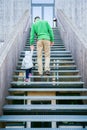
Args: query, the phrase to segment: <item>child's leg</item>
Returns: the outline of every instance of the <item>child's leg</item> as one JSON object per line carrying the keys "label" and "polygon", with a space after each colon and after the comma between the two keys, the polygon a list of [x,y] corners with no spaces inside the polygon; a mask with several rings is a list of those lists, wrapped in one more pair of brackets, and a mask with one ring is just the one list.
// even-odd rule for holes
{"label": "child's leg", "polygon": [[26,79],[30,78],[29,77],[29,69],[26,69]]}
{"label": "child's leg", "polygon": [[30,68],[29,71],[29,77],[32,76],[32,68]]}
{"label": "child's leg", "polygon": [[30,68],[29,71],[29,73],[32,73],[32,68]]}

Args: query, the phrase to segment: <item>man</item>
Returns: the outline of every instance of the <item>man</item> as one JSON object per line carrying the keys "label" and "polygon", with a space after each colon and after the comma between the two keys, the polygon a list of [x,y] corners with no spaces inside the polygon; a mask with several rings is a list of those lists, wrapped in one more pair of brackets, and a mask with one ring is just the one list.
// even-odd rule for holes
{"label": "man", "polygon": [[37,36],[37,55],[38,71],[39,75],[42,75],[43,73],[42,57],[42,51],[44,48],[45,60],[45,66],[44,70],[45,68],[45,73],[46,75],[50,75],[50,44],[51,46],[54,45],[54,37],[52,29],[47,21],[41,20],[39,16],[38,16],[34,18],[34,22],[36,22],[32,25],[31,29],[30,38],[30,48],[33,49],[34,49],[34,44],[33,46],[34,42],[34,37],[35,33]]}

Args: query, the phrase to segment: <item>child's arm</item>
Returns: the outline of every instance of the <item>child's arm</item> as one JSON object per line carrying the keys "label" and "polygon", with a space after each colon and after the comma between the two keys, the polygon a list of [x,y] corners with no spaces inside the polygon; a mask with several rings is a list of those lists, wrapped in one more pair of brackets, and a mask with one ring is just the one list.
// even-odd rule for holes
{"label": "child's arm", "polygon": [[31,45],[30,48],[30,50],[34,50],[34,45]]}
{"label": "child's arm", "polygon": [[33,55],[33,48],[31,51],[31,55]]}

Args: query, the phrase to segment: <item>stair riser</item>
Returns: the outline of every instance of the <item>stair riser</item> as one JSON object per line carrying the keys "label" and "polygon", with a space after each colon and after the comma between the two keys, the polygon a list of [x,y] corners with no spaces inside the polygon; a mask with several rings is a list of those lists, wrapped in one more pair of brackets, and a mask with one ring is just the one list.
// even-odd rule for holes
{"label": "stair riser", "polygon": [[43,112],[45,116],[46,115],[80,115],[78,114],[83,115],[87,115],[87,109],[86,111],[84,110],[85,111],[79,110],[81,111],[76,110],[78,111],[74,110],[52,110],[54,111],[50,110],[44,110],[46,111],[42,110],[35,110],[37,111],[33,110],[24,110],[26,111],[20,110],[11,110],[7,111],[4,111],[4,114],[7,115],[13,115],[14,112],[14,115],[42,115]]}

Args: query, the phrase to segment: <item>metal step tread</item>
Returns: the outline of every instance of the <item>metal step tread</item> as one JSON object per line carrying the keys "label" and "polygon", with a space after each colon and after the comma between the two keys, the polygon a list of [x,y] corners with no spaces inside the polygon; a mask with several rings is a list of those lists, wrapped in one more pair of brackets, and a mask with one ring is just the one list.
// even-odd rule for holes
{"label": "metal step tread", "polygon": [[[73,67],[78,67],[75,65],[50,65],[50,68],[55,68],[56,67],[61,68],[66,67],[64,68]],[[37,67],[39,66],[34,66],[34,68]],[[20,65],[19,65],[17,66],[22,66]],[[54,62],[54,64],[55,64],[55,63]]]}
{"label": "metal step tread", "polygon": [[[64,46],[66,46],[62,43],[56,43],[55,41],[55,43],[52,47]],[[29,47],[31,46],[27,43],[24,45]],[[38,44],[35,45],[34,43],[35,48],[37,45]]]}
{"label": "metal step tread", "polygon": [[[51,64],[74,64],[75,63],[74,59],[73,61],[67,61],[58,60],[54,61],[50,61]],[[37,61],[33,61],[34,65],[36,63],[37,65]],[[22,61],[18,61],[18,63],[22,63]],[[44,61],[43,63],[45,63]]]}
{"label": "metal step tread", "polygon": [[[55,53],[53,54],[53,53],[49,55],[51,56],[56,56],[54,57],[60,56],[62,56],[67,57],[65,56],[70,57],[73,55],[69,54],[59,54]],[[20,57],[24,57],[26,55],[24,54],[20,54]],[[33,54],[33,57],[37,57],[37,55],[35,54]],[[43,56],[45,56],[44,54]]]}
{"label": "metal step tread", "polygon": [[43,81],[45,82],[40,81],[38,82],[34,82],[30,81],[32,82],[18,81],[15,81],[11,82],[11,85],[19,87],[18,86],[22,87],[20,86],[24,86],[28,87],[26,86],[31,87],[82,87],[84,83],[85,82],[79,81],[72,81],[74,82],[70,81],[68,82],[64,82],[62,81],[63,82],[57,81],[58,82],[54,81],[50,82]]}
{"label": "metal step tread", "polygon": [[[60,37],[59,32],[56,33],[56,32],[54,32],[56,34],[57,37],[55,38],[61,40],[61,37]],[[28,37],[28,40],[30,40],[30,37]],[[37,37],[35,37],[35,40],[37,40]],[[57,34],[58,33],[58,34]],[[55,40],[55,39],[54,40]]]}
{"label": "metal step tread", "polygon": [[55,105],[4,105],[3,108],[5,110],[29,110],[33,109],[34,111],[35,109],[39,110],[37,109],[42,110],[40,109],[45,110],[43,109],[47,110],[51,109],[54,110],[87,110],[87,105],[82,104],[84,105],[70,105],[62,104],[64,105],[57,104]]}
{"label": "metal step tread", "polygon": [[[55,60],[57,61],[52,61],[51,60],[50,65],[54,65],[53,64],[62,66],[65,65],[75,65],[75,62],[73,61],[61,61]],[[19,66],[20,65],[22,64],[22,61],[19,61],[17,62]],[[32,63],[37,65],[37,61],[32,61],[34,62]],[[45,61],[43,61],[43,64],[45,64]]]}
{"label": "metal step tread", "polygon": [[[61,44],[61,45],[65,45],[61,39],[54,37],[54,45]],[[37,41],[37,39],[34,39],[34,43],[33,41],[34,45],[36,45]],[[27,44],[31,45],[30,44],[30,42],[27,38],[26,43]]]}
{"label": "metal step tread", "polygon": [[[63,42],[59,41],[55,41],[53,46],[51,46],[52,49],[54,45],[54,47],[63,46],[65,47],[65,44]],[[28,46],[30,49],[30,45],[29,42],[26,41],[25,47],[26,46]],[[34,46],[36,49],[37,45],[34,41]]]}
{"label": "metal step tread", "polygon": [[[55,51],[67,51],[65,47],[61,46],[63,47],[60,47],[56,46],[58,47],[54,46],[56,47],[49,49],[52,51],[50,52]],[[25,47],[23,51],[26,51],[28,49],[29,52],[30,48],[31,47]]]}
{"label": "metal step tread", "polygon": [[[72,128],[66,128],[66,125],[65,128],[0,128],[0,130],[87,130],[87,128],[74,128],[76,127]],[[72,126],[71,125],[71,127],[72,127]]]}
{"label": "metal step tread", "polygon": [[[53,49],[53,47],[57,47],[61,46],[59,47],[66,46],[62,43],[61,45],[61,43],[59,44],[60,43],[56,44],[56,42],[52,47]],[[25,47],[30,47],[30,45],[28,44],[26,44]],[[34,46],[36,47],[35,43]]]}
{"label": "metal step tread", "polygon": [[41,122],[45,121],[48,122],[53,121],[62,122],[66,121],[64,122],[87,122],[87,116],[83,115],[85,116],[81,115],[5,115],[7,116],[3,115],[5,116],[0,116],[0,122],[18,122],[31,121],[35,122],[40,121]]}
{"label": "metal step tread", "polygon": [[[64,69],[70,69],[68,70],[72,69],[70,70],[76,69],[77,66],[76,65],[72,65],[62,66],[57,65],[59,66],[55,65],[57,66],[50,66],[51,71],[52,69],[56,70],[57,68],[57,70]],[[17,69],[23,69],[21,68],[22,66],[21,65],[17,65],[16,68]],[[37,70],[38,68],[38,66],[34,66],[33,69],[33,70]]]}
{"label": "metal step tread", "polygon": [[[67,72],[74,73],[79,72],[79,70],[57,70],[59,71],[52,70],[54,71],[50,70],[50,72],[54,72],[58,73],[62,72],[63,73],[69,73]],[[19,70],[21,69],[17,70],[14,70],[14,72],[24,72],[24,70]],[[34,69],[33,71],[35,72]]]}
{"label": "metal step tread", "polygon": [[37,100],[41,101],[42,100],[47,100],[45,101],[50,100],[87,100],[87,96],[7,96],[6,99],[11,100],[35,100],[35,101]]}
{"label": "metal step tread", "polygon": [[[55,45],[51,47],[50,47],[50,49],[55,49],[57,47],[59,49],[59,48],[65,48],[65,45],[64,44],[58,45],[59,43],[57,41],[55,41]],[[27,46],[25,45],[25,47],[24,48],[29,48],[30,47],[30,45],[29,46],[27,45]],[[36,47],[35,42],[34,42],[34,45]],[[60,43],[61,43],[61,42]],[[55,45],[56,45],[56,46]]]}
{"label": "metal step tread", "polygon": [[[71,57],[66,57],[68,56],[64,57],[63,56],[61,57],[57,57],[54,56],[50,57],[50,60],[73,60],[73,58]],[[19,57],[19,60],[22,60],[23,58],[24,57]],[[34,60],[37,58],[35,57],[31,58]],[[45,58],[46,57],[42,57],[43,61]]]}
{"label": "metal step tread", "polygon": [[[84,82],[80,81],[69,81],[71,82],[67,81],[69,82],[65,81],[67,82],[54,81],[46,81],[48,82],[44,81],[45,82],[41,81],[37,81],[31,82],[33,81],[29,82],[26,82],[26,84],[34,85],[35,83],[35,85],[40,84],[38,85],[45,84],[43,85],[48,84],[49,85],[55,83],[56,85],[60,85],[60,84],[64,85],[65,84],[66,85],[71,84],[75,85],[74,84],[80,85],[78,84],[84,84]],[[24,83],[24,80],[23,82],[21,81],[12,81],[11,84],[19,84],[19,85]]]}
{"label": "metal step tread", "polygon": [[[71,51],[66,51],[68,50],[64,51],[58,51],[54,50],[56,51],[51,51],[51,53],[53,53],[57,54],[55,53],[59,54],[63,53],[66,54],[64,53],[69,53],[70,55]],[[23,54],[21,53],[25,54],[25,51],[21,51],[20,54]],[[37,50],[34,50],[34,53],[37,53]]]}
{"label": "metal step tread", "polygon": [[[56,38],[59,39],[61,39],[59,31],[56,32],[56,30],[52,30],[55,32],[53,32],[55,37],[55,33],[56,34]],[[27,38],[30,39],[30,37]],[[37,37],[34,38],[37,39]]]}
{"label": "metal step tread", "polygon": [[[54,44],[57,45],[58,44],[65,45],[61,39],[54,37]],[[30,42],[27,38],[26,43],[27,44],[31,45],[30,44]],[[36,45],[37,39],[34,39],[34,43],[33,41],[34,45]]]}
{"label": "metal step tread", "polygon": [[[66,50],[65,46],[52,46],[54,47],[50,48],[51,52],[53,50]],[[25,49],[29,49],[30,46],[25,46],[24,49],[25,51]]]}
{"label": "metal step tread", "polygon": [[[80,75],[76,75],[64,76],[59,76],[61,75],[57,76],[45,76],[47,75],[43,76],[45,75],[39,76],[38,75],[36,76],[37,75],[33,75],[29,78],[44,78],[42,79],[46,78],[48,79],[53,78],[57,79],[56,78],[58,79],[63,78],[67,79],[67,78],[71,79],[69,78],[73,79],[71,78],[77,78],[75,79],[80,78],[82,77]],[[14,76],[11,77],[16,78],[25,78],[25,76],[12,75]]]}
{"label": "metal step tread", "polygon": [[76,127],[72,128],[66,128],[66,125],[65,128],[0,128],[0,130],[87,130],[87,128],[74,128]]}
{"label": "metal step tread", "polygon": [[65,92],[87,92],[87,89],[85,88],[44,88],[46,89],[42,88],[9,88],[8,91],[12,92],[16,91],[27,92],[28,91],[29,92],[33,91],[36,92],[40,91],[41,92],[47,92],[45,91],[53,92],[57,92],[55,91],[62,92],[60,91]]}

